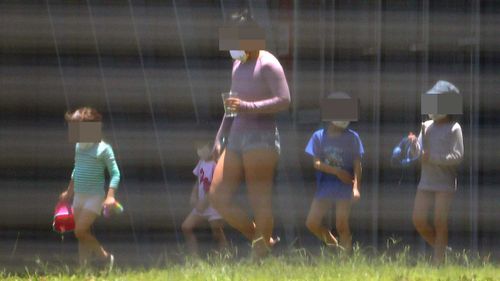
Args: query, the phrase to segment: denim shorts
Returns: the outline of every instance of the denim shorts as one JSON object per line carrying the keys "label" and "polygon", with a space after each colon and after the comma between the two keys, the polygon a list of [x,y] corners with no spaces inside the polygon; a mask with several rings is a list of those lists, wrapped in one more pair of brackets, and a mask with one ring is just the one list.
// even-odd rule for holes
{"label": "denim shorts", "polygon": [[279,155],[280,151],[280,141],[279,134],[277,128],[273,131],[265,130],[251,130],[239,133],[232,132],[229,136],[227,145],[227,149],[239,153],[244,153],[251,150],[258,149],[270,149],[275,150]]}

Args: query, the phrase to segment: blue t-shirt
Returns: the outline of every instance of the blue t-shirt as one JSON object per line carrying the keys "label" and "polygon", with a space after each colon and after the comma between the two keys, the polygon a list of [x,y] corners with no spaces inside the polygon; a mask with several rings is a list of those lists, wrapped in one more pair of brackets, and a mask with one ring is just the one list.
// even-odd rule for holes
{"label": "blue t-shirt", "polygon": [[[356,158],[361,158],[364,153],[364,149],[361,140],[356,132],[350,129],[346,129],[342,134],[334,137],[328,136],[328,133],[326,129],[320,129],[313,134],[308,143],[305,152],[314,157],[319,158],[321,162],[331,166],[340,168],[347,171],[353,175],[354,171],[353,163]],[[316,171],[316,177],[318,189],[343,187],[352,190],[352,185],[348,185],[344,183],[336,176],[332,174]]]}

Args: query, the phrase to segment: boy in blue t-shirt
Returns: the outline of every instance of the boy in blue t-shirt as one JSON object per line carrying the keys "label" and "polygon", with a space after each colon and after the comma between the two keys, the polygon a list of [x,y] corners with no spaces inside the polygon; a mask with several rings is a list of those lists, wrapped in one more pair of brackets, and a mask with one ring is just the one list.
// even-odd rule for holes
{"label": "boy in blue t-shirt", "polygon": [[321,129],[315,132],[309,141],[305,151],[314,158],[313,166],[316,170],[317,189],[307,218],[306,225],[311,232],[329,246],[338,246],[339,244],[337,240],[328,228],[321,223],[335,201],[336,209],[336,226],[340,240],[340,244],[346,251],[350,252],[352,248],[352,240],[349,225],[349,216],[352,202],[359,200],[360,196],[359,192],[362,172],[361,163],[361,159],[364,152],[362,143],[358,135],[355,131],[348,129],[349,121],[331,121],[326,129]]}

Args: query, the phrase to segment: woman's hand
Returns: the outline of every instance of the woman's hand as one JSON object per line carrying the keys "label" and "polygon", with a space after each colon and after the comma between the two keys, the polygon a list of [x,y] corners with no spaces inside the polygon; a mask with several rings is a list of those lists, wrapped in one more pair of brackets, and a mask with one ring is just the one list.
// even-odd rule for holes
{"label": "woman's hand", "polygon": [[242,102],[239,98],[233,97],[229,97],[231,98],[226,99],[225,103],[228,108],[233,112],[238,112],[241,110],[241,106]]}

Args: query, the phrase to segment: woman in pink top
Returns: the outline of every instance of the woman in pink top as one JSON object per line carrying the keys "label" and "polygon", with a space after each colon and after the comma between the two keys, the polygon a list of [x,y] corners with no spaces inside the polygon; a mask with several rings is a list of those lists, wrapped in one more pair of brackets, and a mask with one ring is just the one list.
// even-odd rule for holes
{"label": "woman in pink top", "polygon": [[[222,135],[227,135],[227,144],[216,166],[210,191],[210,199],[213,205],[228,223],[239,231],[252,242],[253,253],[257,257],[262,257],[268,254],[270,248],[275,242],[271,237],[273,228],[272,203],[271,197],[275,170],[278,162],[280,149],[279,136],[276,125],[275,114],[288,109],[290,102],[290,93],[282,66],[272,54],[263,50],[255,50],[250,47],[243,46],[246,50],[230,50],[233,61],[231,92],[237,93],[237,97],[232,97],[226,100],[226,104],[232,111],[237,112],[237,116],[232,118],[225,116],[223,120],[215,141],[214,151],[218,154],[222,151],[220,142]],[[249,200],[254,216],[254,221],[238,206],[232,200],[233,195],[243,179],[246,183]],[[254,24],[243,13],[233,17],[236,21],[239,28],[259,28]]]}

